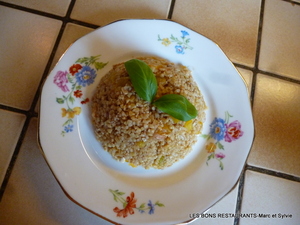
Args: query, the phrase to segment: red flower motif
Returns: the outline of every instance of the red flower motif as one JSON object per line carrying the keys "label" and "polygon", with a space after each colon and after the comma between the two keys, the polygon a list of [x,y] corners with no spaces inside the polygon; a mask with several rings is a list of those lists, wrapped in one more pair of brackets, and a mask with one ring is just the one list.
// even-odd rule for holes
{"label": "red flower motif", "polygon": [[136,205],[137,199],[134,198],[134,192],[131,192],[130,196],[127,196],[126,201],[126,206],[122,209],[118,209],[120,208],[116,207],[112,210],[116,213],[117,213],[117,217],[122,217],[124,218],[128,216],[129,213],[130,215],[134,214],[134,210],[132,209],[136,208]]}
{"label": "red flower motif", "polygon": [[74,76],[74,74],[78,72],[82,67],[80,64],[74,64],[69,68],[69,72]]}
{"label": "red flower motif", "polygon": [[226,128],[225,141],[227,142],[231,142],[236,140],[242,136],[244,132],[241,130],[241,126],[240,122],[236,120],[229,124],[225,124]]}
{"label": "red flower motif", "polygon": [[81,90],[76,90],[75,92],[74,90],[74,96],[77,98],[83,97],[81,96],[83,95]]}
{"label": "red flower motif", "polygon": [[86,100],[81,101],[81,104],[85,104],[89,102],[89,98],[84,99]]}

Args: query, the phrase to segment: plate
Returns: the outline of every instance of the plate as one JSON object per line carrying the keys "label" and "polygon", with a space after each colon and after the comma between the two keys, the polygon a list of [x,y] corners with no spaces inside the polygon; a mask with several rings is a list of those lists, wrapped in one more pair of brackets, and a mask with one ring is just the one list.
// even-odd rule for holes
{"label": "plate", "polygon": [[[69,197],[79,205],[114,223],[129,224],[173,224],[191,221],[194,216],[207,210],[229,192],[236,184],[242,171],[253,141],[254,129],[252,114],[247,89],[244,81],[233,65],[219,47],[209,39],[178,23],[167,20],[134,20],[117,21],[102,27],[77,40],[63,55],[43,85],[39,117],[39,141],[45,158],[58,182]],[[187,157],[164,170],[136,168],[132,168],[128,164],[115,161],[102,147],[95,137],[91,120],[90,100],[101,78],[116,64],[139,56],[153,56],[165,58],[177,64],[183,64],[191,70],[194,78],[200,89],[208,106],[203,131],[193,149]]]}

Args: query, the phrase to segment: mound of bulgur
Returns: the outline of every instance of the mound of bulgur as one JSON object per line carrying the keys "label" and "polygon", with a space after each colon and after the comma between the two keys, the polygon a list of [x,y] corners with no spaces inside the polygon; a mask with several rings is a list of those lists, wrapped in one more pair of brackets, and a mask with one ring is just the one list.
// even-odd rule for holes
{"label": "mound of bulgur", "polygon": [[110,153],[114,159],[123,162],[128,162],[132,167],[141,166],[147,169],[152,168],[162,169],[170,166],[177,161],[183,158],[191,151],[192,147],[201,131],[205,118],[205,113],[206,105],[199,89],[193,79],[190,71],[187,67],[180,65],[176,65],[164,59],[153,57],[140,57],[139,59],[145,62],[149,65],[157,79],[158,86],[156,98],[166,94],[179,94],[185,96],[195,107],[198,111],[198,116],[194,119],[186,122],[177,120],[169,115],[160,111],[154,106],[140,98],[134,90],[127,72],[123,63],[117,64],[102,78],[92,99],[92,118],[97,139],[100,141],[104,149]]}

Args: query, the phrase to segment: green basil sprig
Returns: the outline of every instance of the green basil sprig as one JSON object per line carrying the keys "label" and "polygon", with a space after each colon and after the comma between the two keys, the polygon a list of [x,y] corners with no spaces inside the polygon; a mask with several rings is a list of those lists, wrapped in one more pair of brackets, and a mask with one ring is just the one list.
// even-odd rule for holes
{"label": "green basil sprig", "polygon": [[183,121],[187,121],[196,117],[197,115],[197,111],[196,109],[184,96],[176,94],[168,94],[163,96],[152,103],[158,108],[158,109],[170,115],[179,120]]}
{"label": "green basil sprig", "polygon": [[154,101],[155,96],[157,91],[157,83],[156,78],[151,69],[143,60],[133,59],[125,62],[125,68],[129,75],[131,81],[133,85],[134,89],[140,98],[149,102],[156,106],[161,111],[168,114],[177,119],[183,121],[187,121],[195,118],[198,112],[194,106],[184,96],[176,94],[169,94],[165,95]]}
{"label": "green basil sprig", "polygon": [[151,103],[153,100],[156,94],[157,90],[157,82],[156,78],[151,69],[146,63],[140,60],[136,59],[133,59],[126,62],[125,63],[125,67],[129,75],[131,81],[135,90],[140,98]]}

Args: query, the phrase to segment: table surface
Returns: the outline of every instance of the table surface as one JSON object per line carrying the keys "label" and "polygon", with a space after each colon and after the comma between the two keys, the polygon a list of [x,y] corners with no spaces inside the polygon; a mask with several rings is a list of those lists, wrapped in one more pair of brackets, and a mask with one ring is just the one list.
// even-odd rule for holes
{"label": "table surface", "polygon": [[[208,37],[219,45],[247,81],[255,125],[255,139],[244,171],[238,184],[230,193],[192,224],[220,224],[224,225],[271,224],[299,224],[300,218],[300,53],[300,1],[264,0],[230,0],[226,1],[216,0],[151,0],[129,0],[125,1],[109,0],[4,0],[0,0],[0,141],[0,182],[1,186],[0,197],[0,224],[64,224],[111,224],[77,205],[66,196],[58,184],[42,156],[37,143],[37,129],[39,98],[42,84],[49,72],[69,45],[79,38],[95,29],[118,19],[135,18],[169,19],[180,23]],[[236,218],[228,215],[237,214]],[[216,218],[208,218],[214,214]]]}

